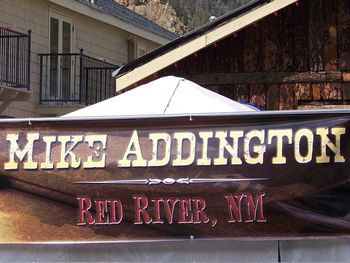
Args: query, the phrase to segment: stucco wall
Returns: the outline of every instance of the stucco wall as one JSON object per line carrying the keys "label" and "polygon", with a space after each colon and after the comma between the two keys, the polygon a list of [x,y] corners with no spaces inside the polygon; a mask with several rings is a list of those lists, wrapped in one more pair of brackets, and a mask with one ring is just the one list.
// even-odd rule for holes
{"label": "stucco wall", "polygon": [[[128,41],[130,33],[98,21],[60,6],[51,3],[47,0],[0,0],[0,26],[14,26],[10,29],[25,33],[30,29],[32,30],[31,52],[31,96],[27,101],[21,102],[12,102],[3,110],[0,114],[13,117],[38,117],[39,113],[37,107],[39,99],[39,84],[40,78],[39,53],[45,53],[49,52],[49,18],[50,12],[54,12],[72,19],[74,28],[72,52],[78,52],[82,47],[84,50],[84,54],[97,58],[104,58],[107,62],[119,65],[126,63],[128,59]],[[142,39],[146,45],[148,50],[158,47],[158,44]]]}
{"label": "stucco wall", "polygon": [[32,30],[32,35],[31,48],[32,52],[31,57],[31,72],[30,76],[31,80],[31,96],[27,101],[21,102],[11,102],[0,114],[15,117],[24,117],[37,116],[36,111],[36,105],[38,100],[39,84],[39,57],[36,55],[41,52],[46,52],[48,49],[48,6],[47,1],[43,0],[28,1],[18,0],[2,0],[0,3],[0,26],[9,26],[14,30],[25,33],[30,29]]}

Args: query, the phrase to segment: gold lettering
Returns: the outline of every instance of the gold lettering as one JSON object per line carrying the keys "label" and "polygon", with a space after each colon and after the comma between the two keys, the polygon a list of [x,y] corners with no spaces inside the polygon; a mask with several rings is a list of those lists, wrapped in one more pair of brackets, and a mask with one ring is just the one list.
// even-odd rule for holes
{"label": "gold lettering", "polygon": [[27,161],[23,163],[23,168],[26,169],[37,169],[38,163],[33,161],[33,149],[34,141],[38,140],[39,138],[39,133],[28,133],[27,136],[27,143],[21,151],[20,149],[17,142],[19,138],[19,134],[7,134],[6,140],[11,142],[10,143],[10,151],[9,162],[4,163],[4,169],[7,170],[14,170],[18,169],[18,164],[15,160],[15,155],[21,162],[23,161],[25,156],[27,155]]}
{"label": "gold lettering", "polygon": [[[265,130],[254,130],[247,133],[244,139],[244,155],[245,161],[249,164],[259,164],[257,163],[263,164],[263,160],[264,154],[266,150],[266,146],[264,144],[263,146],[265,134]],[[253,158],[250,153],[250,145],[251,141],[254,137],[255,138],[259,139],[261,144],[259,145],[255,145],[253,146],[253,150],[257,155],[257,157]]]}
{"label": "gold lettering", "polygon": [[207,155],[208,149],[208,140],[213,137],[213,132],[199,132],[199,136],[202,140],[202,157],[198,159],[197,160],[197,165],[205,166],[206,165],[211,165],[211,159],[207,157],[209,156]]}
{"label": "gold lettering", "polygon": [[103,151],[104,149],[105,151],[106,147],[107,135],[85,135],[85,140],[88,144],[89,148],[91,148],[96,157],[100,157],[99,160],[93,160],[96,158],[93,158],[93,154],[90,155],[84,163],[83,161],[83,168],[101,168],[105,167],[106,160],[106,156],[105,153],[101,154],[101,151],[100,146],[94,147],[95,143],[101,143]]}
{"label": "gold lettering", "polygon": [[[72,168],[76,168],[80,167],[81,159],[76,157],[76,156],[72,151],[76,146],[78,143],[82,141],[83,137],[84,136],[58,136],[58,140],[61,144],[61,151],[60,160],[57,164],[57,168],[60,169],[69,168],[70,165]],[[66,157],[70,156],[70,163],[66,161]],[[70,148],[66,149],[67,142],[68,143],[73,143],[68,147]]]}
{"label": "gold lettering", "polygon": [[218,131],[215,133],[215,137],[219,139],[219,157],[214,159],[214,165],[226,165],[227,163],[227,158],[224,157],[224,151],[226,150],[231,156],[231,164],[242,164],[241,160],[238,156],[238,142],[239,138],[243,137],[243,131],[230,131],[230,136],[232,139],[232,145],[230,145],[226,139],[227,135],[227,131]]}
{"label": "gold lettering", "polygon": [[43,141],[44,141],[46,145],[45,158],[45,162],[41,163],[40,166],[41,169],[52,169],[54,168],[54,164],[51,160],[51,147],[52,143],[56,141],[56,136],[43,136]]}
{"label": "gold lettering", "polygon": [[335,154],[334,158],[334,162],[336,163],[340,163],[345,162],[345,158],[341,154],[341,148],[340,150],[341,142],[341,135],[345,135],[345,128],[339,127],[333,127],[335,128],[331,128],[331,132],[335,137],[336,143],[332,143],[328,136],[329,132],[329,128],[317,128],[315,133],[321,137],[321,155],[316,157],[316,162],[319,163],[328,163],[330,162],[330,158],[327,154],[327,147]]}
{"label": "gold lettering", "polygon": [[[304,128],[305,129],[301,129],[295,133],[294,138],[294,152],[295,160],[299,163],[307,163],[311,161],[312,160],[313,152],[313,148],[314,136],[312,131],[308,129]],[[300,144],[301,140],[304,136],[305,137],[307,141],[307,152],[305,156],[302,156],[300,152]]]}
{"label": "gold lettering", "polygon": [[[190,165],[194,162],[195,156],[196,137],[193,133],[189,132],[177,132],[179,133],[174,133],[174,138],[177,142],[177,149],[176,158],[173,162],[173,166],[185,166]],[[186,140],[190,143],[188,152],[189,154],[186,159],[183,159],[183,142]]]}
{"label": "gold lettering", "polygon": [[[148,166],[151,167],[155,167],[164,166],[168,164],[170,160],[171,143],[171,139],[169,134],[165,133],[152,133],[148,136],[152,142],[152,159],[148,162]],[[163,141],[164,143],[164,155],[163,159],[158,159],[159,157],[158,155],[159,141]]]}
{"label": "gold lettering", "polygon": [[[122,160],[119,160],[118,163],[119,167],[131,167],[131,165],[134,167],[146,167],[147,165],[147,161],[143,159],[138,134],[136,130],[134,130]],[[131,161],[128,158],[129,155],[135,155],[136,159]]]}
{"label": "gold lettering", "polygon": [[279,129],[277,130],[268,130],[268,144],[272,144],[272,140],[275,136],[276,138],[276,156],[272,158],[272,163],[275,164],[284,164],[286,163],[286,159],[284,155],[283,154],[283,138],[287,136],[287,143],[290,144],[292,143],[292,129]]}

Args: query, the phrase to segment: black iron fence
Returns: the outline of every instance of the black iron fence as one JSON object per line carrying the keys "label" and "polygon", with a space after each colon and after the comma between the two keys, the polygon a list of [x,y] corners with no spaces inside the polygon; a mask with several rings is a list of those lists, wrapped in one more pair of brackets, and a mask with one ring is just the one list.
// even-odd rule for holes
{"label": "black iron fence", "polygon": [[2,27],[0,27],[0,84],[5,84],[12,87],[19,88],[30,88],[30,72],[31,38],[31,31],[28,31],[28,34],[25,34],[18,32]]}
{"label": "black iron fence", "polygon": [[93,104],[98,102],[109,98],[115,95],[115,81],[112,76],[112,72],[117,68],[105,67],[107,68],[89,67],[85,67],[84,78],[82,80],[86,82],[82,85],[86,87],[85,92],[86,90],[85,98],[81,99],[88,105]]}
{"label": "black iron fence", "polygon": [[111,97],[115,95],[115,82],[112,73],[118,66],[99,60],[83,54],[83,50],[79,53],[59,54],[39,54],[40,62],[40,104],[54,103],[61,104],[75,103],[87,105],[93,104]]}

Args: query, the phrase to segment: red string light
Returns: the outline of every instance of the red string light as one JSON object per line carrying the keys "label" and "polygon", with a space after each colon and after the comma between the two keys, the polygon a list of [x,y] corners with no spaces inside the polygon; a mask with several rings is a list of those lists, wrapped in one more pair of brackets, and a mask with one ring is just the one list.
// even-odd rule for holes
{"label": "red string light", "polygon": [[300,2],[298,1],[296,1],[295,4],[298,8],[300,6]]}
{"label": "red string light", "polygon": [[276,11],[274,14],[275,17],[278,17],[279,15],[278,11],[277,13]]}
{"label": "red string light", "polygon": [[13,25],[9,26],[0,26],[0,29],[11,30],[11,29],[15,29],[17,27],[15,26],[11,26]]}
{"label": "red string light", "polygon": [[104,57],[97,57],[98,60],[102,62],[106,62],[108,60]]}

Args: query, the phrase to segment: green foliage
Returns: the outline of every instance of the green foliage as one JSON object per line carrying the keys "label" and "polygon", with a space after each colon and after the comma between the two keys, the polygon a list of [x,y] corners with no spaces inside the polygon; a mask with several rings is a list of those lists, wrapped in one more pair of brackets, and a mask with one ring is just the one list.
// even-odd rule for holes
{"label": "green foliage", "polygon": [[233,10],[241,5],[246,3],[251,0],[161,0],[161,2],[168,2],[171,4],[180,20],[187,26],[188,30],[191,30],[204,24],[209,22],[209,18],[212,16],[220,17],[226,13]]}

